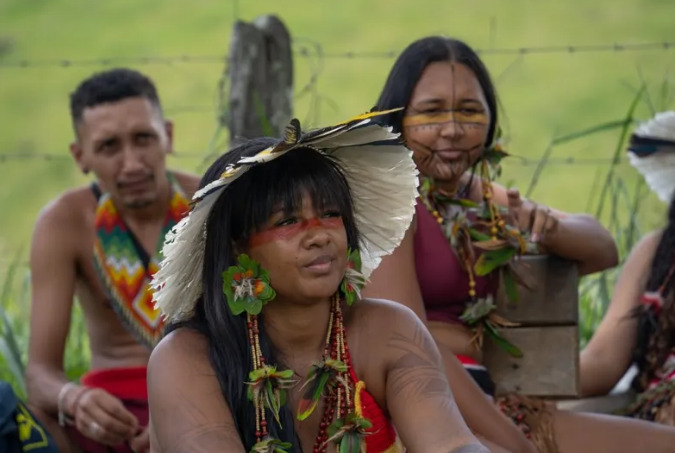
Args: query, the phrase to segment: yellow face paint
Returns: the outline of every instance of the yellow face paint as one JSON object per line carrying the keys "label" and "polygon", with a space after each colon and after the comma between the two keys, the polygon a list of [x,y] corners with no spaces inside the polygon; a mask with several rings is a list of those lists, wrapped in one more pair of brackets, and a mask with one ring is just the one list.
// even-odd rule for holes
{"label": "yellow face paint", "polygon": [[403,117],[403,127],[416,126],[428,126],[439,125],[451,122],[474,125],[488,125],[489,122],[486,114],[482,112],[478,112],[462,110],[436,110],[432,112],[417,113]]}

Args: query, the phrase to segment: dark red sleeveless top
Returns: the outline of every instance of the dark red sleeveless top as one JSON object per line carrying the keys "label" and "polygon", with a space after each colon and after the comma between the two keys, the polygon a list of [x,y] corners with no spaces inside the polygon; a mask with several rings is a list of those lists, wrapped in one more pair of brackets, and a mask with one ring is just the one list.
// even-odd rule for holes
{"label": "dark red sleeveless top", "polygon": [[[419,199],[416,205],[416,212],[417,226],[414,238],[414,244],[416,271],[428,320],[452,323],[462,323],[459,317],[463,312],[470,298],[468,294],[468,275],[462,268],[459,261],[434,217],[430,214]],[[484,277],[476,277],[476,291],[479,298],[484,297],[496,291],[498,281],[495,274]]]}

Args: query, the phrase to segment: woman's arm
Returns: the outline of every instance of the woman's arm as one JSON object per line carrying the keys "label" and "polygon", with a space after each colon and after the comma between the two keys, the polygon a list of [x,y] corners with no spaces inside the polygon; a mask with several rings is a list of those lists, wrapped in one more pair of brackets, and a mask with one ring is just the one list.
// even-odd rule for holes
{"label": "woman's arm", "polygon": [[[534,447],[514,424],[499,412],[460,364],[451,350],[441,344],[438,344],[442,357],[445,370],[458,406],[462,415],[473,432],[514,452],[534,453]],[[415,270],[413,233],[416,223],[414,221],[401,244],[391,255],[384,258],[381,265],[375,270],[363,292],[364,297],[393,300],[412,309],[421,321],[426,323],[426,315]]]}
{"label": "woman's arm", "polygon": [[417,224],[415,216],[411,224],[399,246],[395,249],[391,255],[385,256],[380,264],[373,272],[369,280],[363,289],[362,294],[363,298],[384,299],[399,302],[413,310],[422,321],[426,323],[426,314],[422,299],[421,291],[417,279],[414,249],[414,236]]}
{"label": "woman's arm", "polygon": [[624,265],[616,285],[610,305],[599,326],[588,344],[580,354],[580,378],[582,395],[587,396],[606,394],[613,388],[629,367],[631,360],[631,355],[636,339],[637,319],[630,316],[631,312],[640,302],[640,297],[645,289],[650,271],[652,260],[661,237],[661,232],[653,232],[643,238],[632,250]]}
{"label": "woman's arm", "polygon": [[493,183],[494,198],[496,203],[509,208],[511,216],[521,230],[530,232],[533,241],[540,244],[551,253],[578,262],[580,276],[596,272],[618,265],[618,254],[615,242],[609,232],[592,216],[585,214],[567,214],[522,198],[516,189],[508,189]]}
{"label": "woman's arm", "polygon": [[390,327],[383,346],[384,355],[387,408],[404,445],[412,452],[448,452],[473,447],[476,452],[489,452],[478,441],[465,424],[454,399],[442,367],[441,357],[432,337],[424,325],[410,310],[397,305],[392,317],[386,321]]}
{"label": "woman's arm", "polygon": [[483,392],[473,379],[466,371],[451,350],[442,344],[437,344],[442,357],[446,375],[451,383],[451,387],[461,413],[468,425],[474,433],[514,453],[536,453],[536,448],[524,435],[497,407]]}
{"label": "woman's arm", "polygon": [[186,329],[179,329],[166,336],[152,352],[148,367],[148,391],[150,414],[150,426],[151,448],[153,453],[187,452],[206,453],[227,451],[232,452],[246,452],[237,433],[232,415],[220,389],[218,381],[208,359],[206,339],[199,333]]}
{"label": "woman's arm", "polygon": [[543,236],[541,244],[545,249],[558,256],[578,262],[579,275],[586,275],[613,267],[618,264],[618,253],[614,239],[604,227],[592,216],[585,214],[573,214],[560,219],[556,231],[551,234]]}

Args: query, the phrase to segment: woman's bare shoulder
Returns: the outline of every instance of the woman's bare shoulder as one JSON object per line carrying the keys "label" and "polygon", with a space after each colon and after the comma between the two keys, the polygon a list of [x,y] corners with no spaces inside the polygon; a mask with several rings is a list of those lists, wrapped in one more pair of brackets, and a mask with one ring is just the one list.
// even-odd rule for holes
{"label": "woman's bare shoulder", "polygon": [[643,236],[632,248],[623,266],[623,274],[629,276],[628,280],[637,279],[637,281],[643,280],[644,285],[648,277],[651,265],[663,235],[663,230],[654,230]]}
{"label": "woman's bare shoulder", "polygon": [[398,330],[408,330],[415,327],[418,324],[423,325],[413,310],[401,303],[387,299],[375,298],[364,298],[357,302],[350,310],[350,315],[352,328],[362,329],[373,332],[377,332],[379,337],[383,339]]}
{"label": "woman's bare shoulder", "polygon": [[154,369],[173,370],[181,374],[185,373],[202,372],[206,369],[212,370],[208,357],[208,342],[205,336],[193,329],[182,327],[171,332],[164,337],[153,350],[151,354],[148,366],[150,375]]}
{"label": "woman's bare shoulder", "polygon": [[365,316],[378,315],[384,317],[402,317],[415,316],[414,312],[405,305],[393,300],[380,298],[369,298],[360,299],[352,308],[361,316]]}
{"label": "woman's bare shoulder", "polygon": [[653,254],[658,246],[662,238],[663,234],[663,229],[658,229],[650,232],[643,236],[634,248],[644,253]]}
{"label": "woman's bare shoulder", "polygon": [[208,344],[206,337],[194,330],[187,328],[178,328],[162,339],[152,352],[148,367],[148,391],[151,416],[151,433],[154,442],[153,450],[159,452],[182,452],[186,451],[215,452],[223,451],[223,445],[227,446],[227,451],[244,452],[231,411],[221,390],[217,376],[209,361]]}

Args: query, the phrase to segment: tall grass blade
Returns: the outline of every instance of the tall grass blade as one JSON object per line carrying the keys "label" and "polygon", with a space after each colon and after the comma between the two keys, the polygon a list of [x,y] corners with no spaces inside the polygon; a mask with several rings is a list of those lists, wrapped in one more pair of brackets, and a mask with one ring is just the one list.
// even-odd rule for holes
{"label": "tall grass blade", "polygon": [[559,145],[579,139],[584,138],[590,135],[615,129],[619,128],[624,126],[626,119],[623,119],[600,124],[586,129],[556,138],[552,141],[552,145]]}
{"label": "tall grass blade", "polygon": [[602,217],[607,190],[609,189],[611,180],[614,176],[615,170],[620,157],[625,150],[625,145],[631,125],[632,125],[634,117],[634,113],[640,100],[641,100],[647,87],[643,84],[636,94],[628,110],[622,127],[620,136],[612,158],[612,163],[607,174],[599,199],[599,204],[595,214],[595,217],[599,219]]}
{"label": "tall grass blade", "polygon": [[[13,296],[15,276],[18,272],[20,260],[16,258],[11,263],[5,274],[0,295],[0,360],[4,365],[5,373],[0,368],[0,377],[8,381],[12,384],[19,396],[25,396],[25,367],[23,362],[21,349],[16,335],[22,333],[17,331],[17,327],[21,324],[12,322],[6,310],[8,309],[13,300]],[[20,256],[19,252],[16,256]]]}

